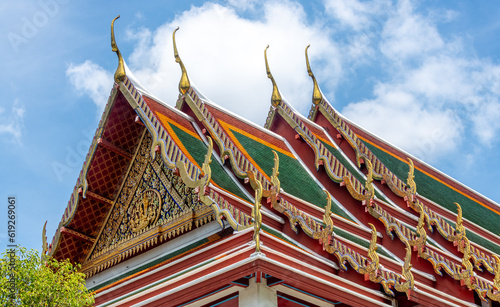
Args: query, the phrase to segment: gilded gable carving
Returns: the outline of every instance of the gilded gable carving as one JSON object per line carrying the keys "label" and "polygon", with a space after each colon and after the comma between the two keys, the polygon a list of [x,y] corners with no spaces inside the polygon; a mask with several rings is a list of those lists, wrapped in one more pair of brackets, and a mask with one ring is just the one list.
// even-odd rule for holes
{"label": "gilded gable carving", "polygon": [[[158,239],[163,240],[174,234],[178,234],[191,228],[193,224],[201,225],[213,218],[213,213],[211,209],[201,205],[193,188],[187,187],[177,175],[162,162],[161,155],[157,155],[155,160],[151,160],[150,151],[152,140],[148,132],[141,141],[140,147],[134,157],[107,221],[88,260],[84,265],[83,271],[87,271],[93,266],[90,276],[103,268],[96,268],[95,264],[106,261],[106,268],[110,263],[114,264],[122,259],[121,250],[127,250],[125,256],[130,255],[129,248],[137,245],[141,238],[147,234],[156,243]],[[138,247],[142,250],[143,246]]]}

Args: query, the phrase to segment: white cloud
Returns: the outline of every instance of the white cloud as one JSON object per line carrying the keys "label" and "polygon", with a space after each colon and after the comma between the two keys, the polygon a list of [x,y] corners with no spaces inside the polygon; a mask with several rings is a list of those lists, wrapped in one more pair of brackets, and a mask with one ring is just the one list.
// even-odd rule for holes
{"label": "white cloud", "polygon": [[403,0],[398,3],[397,9],[385,23],[382,35],[383,41],[380,46],[382,52],[385,56],[394,61],[398,61],[405,60],[409,57],[421,56],[426,53],[442,48],[444,43],[436,27],[430,19],[414,12],[411,2],[407,0]]}
{"label": "white cloud", "polygon": [[409,69],[401,86],[421,98],[425,103],[427,107],[434,107],[442,109],[450,109],[461,113],[462,121],[471,128],[467,130],[474,133],[483,145],[489,145],[494,141],[497,134],[500,130],[500,124],[498,120],[500,116],[499,86],[500,82],[500,66],[483,59],[466,59],[460,55],[431,57],[424,59],[421,66],[413,70]]}
{"label": "white cloud", "polygon": [[[345,71],[354,71],[361,65],[382,69],[362,78],[380,80],[373,88],[373,96],[347,105],[343,110],[346,116],[396,145],[428,160],[433,160],[458,149],[463,142],[464,132],[472,133],[481,145],[490,144],[496,140],[500,127],[497,119],[500,114],[500,67],[485,59],[467,57],[460,38],[443,36],[438,29],[439,16],[446,13],[448,21],[457,16],[452,12],[427,10],[427,17],[416,11],[409,1],[403,0],[394,5],[384,0],[364,2],[354,0],[334,1],[325,0],[325,12],[345,26],[343,30],[317,20],[311,24],[303,7],[296,2],[288,1],[267,2],[249,1],[239,5],[232,1],[226,6],[209,2],[176,15],[175,19],[155,29],[143,28],[129,31],[127,39],[135,41],[134,51],[126,59],[137,79],[152,93],[170,105],[174,105],[177,98],[180,69],[173,56],[172,33],[177,26],[181,28],[177,35],[177,46],[192,83],[210,99],[222,106],[258,124],[263,124],[270,105],[271,83],[266,77],[263,54],[266,44],[272,45],[268,51],[269,65],[281,92],[298,111],[305,115],[310,105],[311,83],[305,70],[304,47],[311,43],[310,55],[313,69],[318,80],[326,85],[322,90],[328,94],[335,90],[340,77],[347,78]],[[68,67],[67,74],[77,91],[89,95],[101,110],[106,102],[113,75],[90,61]],[[254,8],[262,12],[258,19],[244,18],[240,13]],[[332,39],[343,35],[342,42],[337,43]]]}
{"label": "white cloud", "polygon": [[374,90],[374,99],[352,103],[344,108],[343,114],[371,131],[414,154],[422,155],[422,145],[435,141],[435,132],[447,137],[436,140],[433,150],[428,150],[425,155],[432,159],[457,150],[463,138],[481,145],[490,145],[495,141],[500,130],[500,99],[500,66],[491,64],[488,60],[468,59],[460,55],[443,55],[418,58],[422,65],[412,68],[408,65],[395,65],[391,68],[394,72],[389,81],[381,82]]}
{"label": "white cloud", "polygon": [[444,154],[456,149],[460,142],[463,130],[463,126],[460,120],[452,111],[426,107],[412,94],[404,90],[399,90],[393,86],[380,84],[375,91],[377,99],[348,104],[342,111],[346,117],[373,133],[385,139],[391,143],[411,153],[424,161],[431,161]]}
{"label": "white cloud", "polygon": [[334,34],[335,40],[339,42],[341,53],[341,59],[344,65],[350,72],[355,72],[360,66],[370,64],[374,59],[377,52],[376,44],[380,37],[387,14],[393,9],[391,1],[383,0],[362,1],[356,0],[324,0],[326,17],[329,17],[329,26]]}
{"label": "white cloud", "polygon": [[382,67],[386,72],[386,77],[375,86],[372,99],[352,103],[344,108],[345,115],[356,122],[396,145],[428,160],[432,160],[457,150],[466,138],[468,143],[474,142],[478,145],[490,145],[495,141],[500,130],[500,103],[498,97],[500,93],[500,66],[491,63],[488,59],[470,58],[464,49],[462,41],[456,37],[445,37],[438,31],[437,22],[443,22],[435,17],[444,14],[448,17],[446,22],[456,17],[456,13],[449,11],[429,11],[429,17],[416,12],[409,1],[401,0],[392,12],[388,12],[389,18],[384,22],[383,31],[378,39],[380,53],[375,56],[375,60],[383,63]]}
{"label": "white cloud", "polygon": [[451,101],[460,101],[460,103],[465,103],[464,99],[471,96],[474,90],[474,84],[467,79],[470,66],[468,62],[462,59],[446,56],[432,57],[424,58],[422,65],[413,70],[408,71],[406,74],[405,87],[412,90],[414,92],[422,95],[427,99],[444,102]]}
{"label": "white cloud", "polygon": [[66,71],[66,76],[69,77],[71,83],[80,94],[89,96],[98,108],[99,114],[103,111],[106,104],[113,81],[113,77],[111,73],[103,69],[103,68],[89,60],[77,65],[71,63]]}
{"label": "white cloud", "polygon": [[24,127],[24,115],[26,110],[23,104],[21,106],[17,100],[12,105],[9,115],[4,108],[0,107],[0,136],[5,135],[11,140],[21,144],[21,140]]}
{"label": "white cloud", "polygon": [[[240,16],[232,7],[208,2],[200,7],[193,7],[179,15],[172,21],[163,25],[156,29],[140,29],[128,32],[128,39],[136,40],[134,51],[126,60],[133,73],[149,91],[170,105],[175,105],[178,94],[177,86],[180,78],[180,69],[173,56],[172,32],[179,25],[181,30],[176,34],[177,46],[191,81],[206,96],[220,105],[259,124],[264,124],[270,105],[272,86],[266,75],[264,60],[264,49],[269,43],[268,58],[270,67],[282,95],[290,97],[290,103],[305,114],[311,103],[312,82],[307,74],[304,55],[305,47],[310,43],[309,55],[316,77],[329,80],[332,87],[337,83],[341,69],[338,50],[334,42],[328,38],[328,29],[319,24],[311,25],[307,22],[307,17],[302,6],[296,2],[281,1],[260,4],[264,13],[259,20],[248,19]],[[89,60],[79,65],[71,65],[66,73],[77,90],[90,96],[98,106],[102,106],[109,91],[111,74]],[[248,5],[257,5],[252,1],[247,1]]]}
{"label": "white cloud", "polygon": [[365,1],[351,0],[326,0],[325,3],[326,12],[343,25],[351,28],[357,31],[368,28],[377,22],[378,16],[376,16],[388,7],[391,4],[384,0]]}
{"label": "white cloud", "polygon": [[497,139],[497,136],[500,129],[500,103],[496,97],[495,101],[482,103],[478,108],[476,113],[472,115],[472,119],[474,127],[474,131],[479,138],[481,142],[487,145],[491,145],[492,142]]}
{"label": "white cloud", "polygon": [[253,10],[257,4],[257,0],[227,0],[227,3],[231,6],[237,9],[242,10]]}
{"label": "white cloud", "polygon": [[[307,45],[312,44],[309,52],[316,75],[331,80],[333,86],[338,81],[341,68],[337,49],[335,45],[328,37],[327,30],[318,25],[308,25],[303,7],[294,2],[264,3],[262,20],[252,20],[240,17],[234,9],[217,4],[208,3],[185,12],[172,21],[153,31],[142,29],[134,35],[138,42],[128,62],[135,76],[153,93],[171,105],[175,104],[178,93],[177,86],[180,76],[180,68],[173,58],[172,33],[176,27],[181,26],[176,36],[179,53],[187,69],[191,82],[210,99],[222,106],[259,124],[263,124],[270,105],[271,83],[266,76],[264,60],[264,49],[269,43],[268,57],[270,68],[283,95],[291,98],[290,102],[298,109],[305,112],[311,103],[310,96],[312,89],[312,84],[306,72],[304,50]],[[320,62],[325,64],[321,66],[313,64]]]}

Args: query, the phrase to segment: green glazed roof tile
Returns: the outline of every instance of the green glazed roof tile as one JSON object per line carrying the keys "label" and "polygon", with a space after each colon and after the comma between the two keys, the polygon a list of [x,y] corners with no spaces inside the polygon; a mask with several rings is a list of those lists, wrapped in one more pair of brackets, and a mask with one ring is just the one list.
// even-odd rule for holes
{"label": "green glazed roof tile", "polygon": [[[253,203],[240,188],[234,181],[226,172],[216,159],[212,159],[211,167],[212,173],[212,180],[223,189],[228,191],[241,198]],[[207,150],[207,146],[200,140],[194,137],[183,131],[174,125],[170,125],[172,129],[176,134],[179,139],[188,150],[191,155],[200,166],[203,164]]]}
{"label": "green glazed roof tile", "polygon": [[[279,178],[281,183],[281,187],[288,193],[315,205],[322,208],[326,205],[326,194],[304,168],[298,160],[287,155],[278,152],[279,160]],[[274,165],[273,153],[271,148],[261,143],[251,139],[235,131],[232,131],[238,141],[252,158],[268,176],[272,175],[272,169]],[[342,209],[332,202],[332,212],[347,219],[352,220]]]}

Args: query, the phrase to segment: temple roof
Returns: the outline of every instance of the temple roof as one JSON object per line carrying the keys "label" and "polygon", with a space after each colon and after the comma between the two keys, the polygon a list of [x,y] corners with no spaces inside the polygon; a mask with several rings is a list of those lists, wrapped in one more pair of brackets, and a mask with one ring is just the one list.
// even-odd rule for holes
{"label": "temple roof", "polygon": [[[191,230],[191,226],[160,233],[158,239],[134,242],[131,251],[113,254],[110,248],[130,247],[126,237],[101,248],[110,226],[116,230],[121,220],[111,223],[119,213],[115,206],[129,183],[129,173],[141,163],[140,156],[150,159],[155,172],[179,177],[200,203],[207,204],[208,211],[196,211],[196,226],[215,220],[224,228],[227,223],[238,233],[226,240],[244,240],[256,224],[254,208],[258,200],[255,191],[262,193],[262,231],[266,246],[280,245],[283,252],[293,254],[294,249],[313,259],[327,259],[334,270],[351,269],[365,281],[359,283],[369,298],[374,288],[385,297],[398,292],[406,294],[408,300],[423,303],[436,297],[450,304],[466,305],[477,297],[483,300],[499,301],[500,264],[495,255],[500,254],[500,205],[344,118],[321,93],[308,64],[308,70],[314,81],[313,100],[308,118],[299,114],[281,95],[267,65],[267,71],[273,83],[272,103],[265,127],[260,127],[208,100],[190,82],[176,49],[176,61],[181,64],[183,75],[175,108],[155,97],[138,82],[123,62],[124,77],[117,76],[107,105],[69,202],[49,250],[50,254],[59,259],[67,258],[81,264],[88,277],[96,274]],[[200,248],[222,239],[221,235],[195,244]],[[459,291],[462,301],[454,301],[453,294]],[[113,284],[109,283],[95,287],[95,291]],[[432,288],[440,289],[444,294],[436,294]]]}

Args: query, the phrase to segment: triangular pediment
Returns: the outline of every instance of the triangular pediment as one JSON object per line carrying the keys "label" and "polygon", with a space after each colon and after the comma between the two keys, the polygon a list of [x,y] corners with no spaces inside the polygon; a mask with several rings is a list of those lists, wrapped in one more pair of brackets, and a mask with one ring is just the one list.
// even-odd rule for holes
{"label": "triangular pediment", "polygon": [[150,153],[152,139],[149,132],[145,130],[127,171],[118,195],[98,236],[92,249],[83,265],[82,271],[90,276],[130,257],[201,225],[213,219],[213,211],[200,203],[194,189],[188,187],[183,183],[182,179],[164,164],[159,154],[153,159]]}

